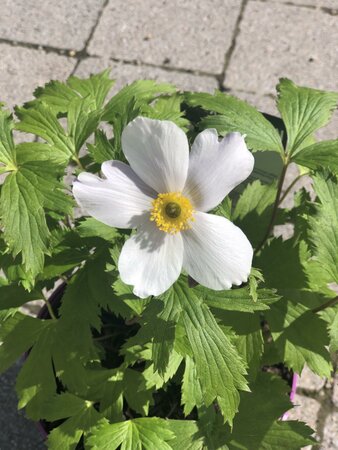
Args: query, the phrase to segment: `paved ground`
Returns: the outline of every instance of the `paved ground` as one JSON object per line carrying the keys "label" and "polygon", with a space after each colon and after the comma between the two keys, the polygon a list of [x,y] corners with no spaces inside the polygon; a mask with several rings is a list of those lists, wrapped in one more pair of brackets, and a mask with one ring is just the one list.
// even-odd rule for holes
{"label": "paved ground", "polygon": [[[118,87],[137,78],[150,78],[172,82],[182,89],[212,91],[216,88],[228,90],[267,112],[276,113],[273,97],[275,84],[280,76],[288,76],[299,84],[328,89],[338,90],[337,68],[338,64],[338,0],[205,0],[198,2],[193,0],[102,0],[1,0],[0,29],[0,100],[12,107],[30,99],[33,89],[51,79],[65,79],[71,74],[83,76],[110,66]],[[325,383],[305,372],[296,401],[300,404],[292,414],[307,421],[318,430],[322,450],[338,449],[338,386],[330,380]],[[36,450],[41,448],[41,437],[32,424],[15,413],[15,396],[12,389],[16,367],[0,378],[0,450]],[[333,122],[319,134],[327,138],[338,137],[338,114]]]}

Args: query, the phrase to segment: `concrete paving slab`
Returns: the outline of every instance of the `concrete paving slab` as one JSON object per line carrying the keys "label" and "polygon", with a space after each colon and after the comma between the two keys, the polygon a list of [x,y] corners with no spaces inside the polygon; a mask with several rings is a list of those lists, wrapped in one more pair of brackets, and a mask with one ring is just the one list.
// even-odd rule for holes
{"label": "concrete paving slab", "polygon": [[0,57],[1,65],[0,88],[0,101],[4,102],[10,107],[20,104],[33,98],[32,93],[37,86],[43,85],[51,79],[58,79],[62,80],[67,78],[75,65],[76,59],[70,58],[52,53],[47,53],[42,50],[37,50],[4,44],[0,44]]}
{"label": "concrete paving slab", "polygon": [[35,423],[25,418],[23,411],[17,411],[17,399],[14,388],[16,377],[21,366],[20,361],[9,370],[0,376],[0,407],[0,450],[42,450],[46,448],[44,440]]}
{"label": "concrete paving slab", "polygon": [[305,8],[279,3],[269,3],[257,1],[249,1],[245,10],[234,52],[227,70],[224,82],[225,86],[229,88],[267,94],[275,92],[275,86],[281,76],[288,77],[299,84],[317,88],[338,90],[338,78],[336,72],[338,61],[337,43],[338,33],[338,16],[332,16],[320,10]]}
{"label": "concrete paving slab", "polygon": [[104,0],[73,0],[70,2],[67,0],[60,0],[56,1],[52,0],[1,0],[0,31],[0,38],[48,46],[77,50],[82,50],[98,18],[99,12],[104,4]]}
{"label": "concrete paving slab", "polygon": [[297,393],[294,400],[294,405],[295,405],[293,409],[289,411],[288,416],[288,420],[300,420],[305,422],[312,428],[316,431],[317,425],[317,416],[321,406],[319,402],[313,398],[301,396]]}
{"label": "concrete paving slab", "polygon": [[325,379],[315,374],[306,366],[305,366],[298,381],[298,387],[302,389],[306,389],[308,391],[317,392],[323,388],[325,384]]}
{"label": "concrete paving slab", "polygon": [[215,0],[211,2],[188,0],[130,0],[126,2],[122,0],[114,0],[109,3],[102,16],[89,47],[89,53],[93,55],[107,56],[128,61],[135,60],[160,66],[165,65],[172,67],[203,71],[213,73],[221,73],[223,68],[225,54],[231,45],[236,22],[241,9],[241,2],[237,0]]}
{"label": "concrete paving slab", "polygon": [[129,64],[118,63],[110,60],[98,58],[89,58],[82,61],[75,72],[75,76],[86,77],[93,73],[99,72],[107,68],[111,68],[111,77],[117,80],[112,92],[116,92],[121,89],[124,85],[128,84],[138,79],[153,79],[162,82],[167,82],[175,84],[180,90],[189,90],[213,92],[218,88],[218,83],[215,77],[211,76],[200,76],[193,74],[182,72],[166,70],[150,66]]}
{"label": "concrete paving slab", "polygon": [[334,8],[332,9],[338,8],[338,1],[336,0],[268,0],[269,2],[274,3],[283,3],[295,5],[300,6],[309,6],[317,8]]}
{"label": "concrete paving slab", "polygon": [[325,422],[323,437],[323,438],[321,442],[321,449],[324,450],[337,450],[338,448],[338,440],[337,436],[338,424],[338,411],[337,411],[330,413]]}

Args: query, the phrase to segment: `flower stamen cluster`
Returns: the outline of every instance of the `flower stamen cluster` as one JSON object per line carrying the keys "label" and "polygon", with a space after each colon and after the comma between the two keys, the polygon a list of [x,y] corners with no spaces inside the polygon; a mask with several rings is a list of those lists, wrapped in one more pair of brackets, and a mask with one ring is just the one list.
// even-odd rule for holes
{"label": "flower stamen cluster", "polygon": [[191,228],[191,222],[195,220],[193,216],[194,210],[190,201],[179,192],[170,192],[168,193],[160,193],[156,199],[152,203],[153,207],[150,216],[150,220],[155,222],[156,226],[162,231],[172,234]]}

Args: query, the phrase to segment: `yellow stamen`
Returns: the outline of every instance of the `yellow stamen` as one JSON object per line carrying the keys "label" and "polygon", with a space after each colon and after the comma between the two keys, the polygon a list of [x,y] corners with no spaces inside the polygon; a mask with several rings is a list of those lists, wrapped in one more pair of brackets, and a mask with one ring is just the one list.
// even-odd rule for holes
{"label": "yellow stamen", "polygon": [[171,192],[169,193],[162,193],[152,202],[153,206],[151,211],[150,220],[155,222],[158,228],[163,231],[172,234],[191,228],[191,221],[194,221],[193,214],[194,211],[190,201],[179,192]]}

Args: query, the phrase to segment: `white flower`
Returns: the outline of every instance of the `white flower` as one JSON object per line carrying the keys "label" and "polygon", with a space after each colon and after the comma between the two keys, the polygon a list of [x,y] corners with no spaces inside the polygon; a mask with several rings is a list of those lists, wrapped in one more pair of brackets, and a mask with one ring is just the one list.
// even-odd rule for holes
{"label": "white flower", "polygon": [[90,173],[81,173],[72,189],[77,201],[86,212],[103,223],[118,228],[136,228],[137,232],[124,243],[118,264],[121,279],[127,284],[134,285],[134,293],[142,298],[163,293],[175,282],[183,268],[191,277],[202,285],[215,290],[230,289],[232,285],[239,285],[247,280],[251,267],[253,252],[251,244],[241,230],[225,218],[207,213],[219,204],[230,191],[249,176],[253,169],[254,158],[247,148],[243,137],[238,133],[231,133],[219,142],[216,130],[206,129],[195,138],[190,154],[186,134],[172,122],[138,117],[126,126],[122,135],[122,148],[130,166],[118,161],[107,161],[102,164],[102,172],[106,178],[102,179]]}

